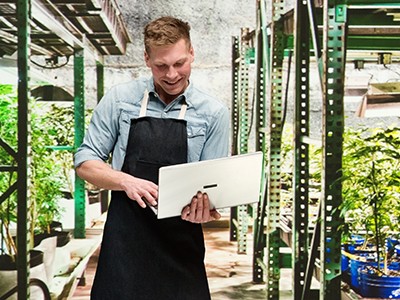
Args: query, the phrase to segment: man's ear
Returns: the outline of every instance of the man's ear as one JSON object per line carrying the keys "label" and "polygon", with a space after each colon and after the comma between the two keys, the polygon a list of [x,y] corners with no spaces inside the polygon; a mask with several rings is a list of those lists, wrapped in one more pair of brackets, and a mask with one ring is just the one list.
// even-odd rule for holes
{"label": "man's ear", "polygon": [[150,67],[149,62],[150,59],[149,56],[145,50],[144,52],[144,59],[147,67]]}
{"label": "man's ear", "polygon": [[194,48],[191,46],[189,50],[189,52],[191,56],[191,64],[194,60]]}

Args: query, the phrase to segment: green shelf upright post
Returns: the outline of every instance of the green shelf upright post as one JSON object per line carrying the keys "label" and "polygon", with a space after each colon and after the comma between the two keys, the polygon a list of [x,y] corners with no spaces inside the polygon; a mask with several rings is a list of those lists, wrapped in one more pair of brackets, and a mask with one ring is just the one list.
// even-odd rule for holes
{"label": "green shelf upright post", "polygon": [[[240,55],[240,44],[238,35],[237,36],[232,37],[232,87],[231,120],[231,154],[234,155],[238,154],[238,148],[239,116],[239,97],[240,93],[239,89]],[[237,230],[238,208],[233,206],[230,210],[230,241],[237,241]]]}
{"label": "green shelf upright post", "polygon": [[[249,129],[250,131],[249,121],[249,64],[252,63],[252,53],[249,38],[249,28],[241,28],[240,41],[238,37],[232,37],[232,108],[231,112],[232,124],[232,145],[231,149],[232,155],[247,153],[249,144]],[[246,253],[247,249],[248,215],[248,209],[247,205],[242,205],[237,207],[231,208],[230,225],[230,241],[238,241],[238,253]]]}
{"label": "green shelf upright post", "polygon": [[104,64],[103,59],[96,61],[97,88],[97,102],[100,102],[104,94]]}
{"label": "green shelf upright post", "polygon": [[[269,59],[269,44],[266,31],[265,0],[257,1],[257,23],[255,36],[256,44],[256,81],[257,83],[255,88],[256,102],[255,101],[256,108],[255,112],[256,116],[256,146],[255,144],[256,151],[263,151],[266,147],[266,139],[265,130],[267,117],[266,102],[267,79],[269,75],[268,67]],[[266,184],[265,167],[264,163],[263,170],[263,174],[262,183],[260,189],[260,200],[257,206],[257,215],[254,220],[253,241],[253,282],[258,283],[264,282],[264,272],[265,268],[264,257],[264,250],[266,246],[266,235],[264,231],[264,221],[266,214],[266,205],[265,188]]]}
{"label": "green shelf upright post", "polygon": [[267,137],[268,141],[267,149],[266,149],[268,165],[267,166],[267,210],[266,214],[267,218],[267,238],[266,242],[267,260],[267,299],[279,299],[280,261],[280,236],[279,232],[280,208],[280,201],[281,153],[282,123],[282,80],[285,36],[283,30],[283,19],[284,1],[280,0],[274,0],[272,4],[271,45],[270,84],[269,120]]}
{"label": "green shelf upright post", "polygon": [[239,145],[238,149],[240,154],[244,154],[248,152],[249,146],[249,80],[249,61],[247,57],[249,46],[249,41],[247,37],[249,34],[249,28],[241,28],[240,56],[239,65],[239,100],[238,109],[239,129],[238,127],[239,135],[239,139],[238,141]]}
{"label": "green shelf upright post", "polygon": [[[85,124],[85,109],[84,86],[84,49],[75,49],[74,56],[74,122],[75,129],[74,146],[75,150],[79,147],[83,140]],[[75,174],[75,189],[74,193],[75,205],[75,227],[74,234],[75,238],[85,238],[86,234],[85,229],[85,208],[86,203],[85,190],[85,182]]]}
{"label": "green shelf upright post", "polygon": [[[249,28],[241,28],[240,54],[239,69],[239,103],[238,107],[239,125],[239,147],[238,145],[239,154],[243,154],[248,153],[249,143],[249,70],[249,60],[247,58],[248,51],[250,46],[249,41]],[[240,205],[238,208],[238,253],[246,254],[247,250],[248,215],[247,205]]]}
{"label": "green shelf upright post", "polygon": [[17,268],[18,300],[25,300],[30,298],[29,291],[29,277],[30,270],[29,265],[30,261],[29,252],[29,242],[28,227],[30,222],[28,212],[30,198],[29,189],[29,165],[28,161],[29,153],[29,145],[28,138],[30,129],[29,114],[29,62],[30,50],[29,46],[30,42],[30,0],[17,0],[17,7],[18,29],[18,51],[17,55],[18,71],[18,155],[17,203],[18,207],[17,214],[17,245],[18,249],[17,258]]}
{"label": "green shelf upright post", "polygon": [[323,57],[324,70],[323,89],[323,125],[322,140],[323,162],[321,208],[321,213],[320,272],[320,298],[329,300],[340,299],[341,273],[341,235],[340,226],[343,222],[340,216],[339,208],[342,201],[342,188],[340,180],[342,172],[342,150],[344,126],[344,76],[346,57],[346,40],[347,22],[346,6],[339,3],[335,0],[324,0],[324,11],[323,42],[324,46]]}
{"label": "green shelf upright post", "polygon": [[310,40],[309,27],[304,25],[310,23],[307,8],[307,4],[302,1],[297,1],[297,5],[295,9],[295,22],[294,26],[296,30],[294,34],[295,60],[295,101],[294,148],[294,175],[293,180],[294,192],[292,213],[293,217],[292,236],[292,263],[293,293],[294,299],[310,299],[309,295],[303,298],[303,292],[306,281],[304,270],[307,268],[309,240],[308,235],[308,227],[309,175],[309,145],[305,142],[303,137],[308,137],[309,133],[309,86]]}

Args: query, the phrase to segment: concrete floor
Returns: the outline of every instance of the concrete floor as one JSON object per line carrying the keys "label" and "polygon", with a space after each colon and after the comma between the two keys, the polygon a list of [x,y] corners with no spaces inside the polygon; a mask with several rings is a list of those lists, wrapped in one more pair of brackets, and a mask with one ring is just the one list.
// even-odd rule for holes
{"label": "concrete floor", "polygon": [[[266,284],[254,284],[252,281],[252,257],[253,241],[251,232],[247,235],[247,254],[238,254],[238,249],[237,242],[233,242],[229,241],[229,216],[225,215],[222,220],[212,223],[204,227],[204,234],[206,246],[206,253],[205,262],[211,294],[212,300],[230,300],[228,299],[252,300],[267,299],[266,294]],[[83,286],[78,286],[70,300],[89,300],[91,287],[96,269],[99,252],[98,248],[89,260],[85,274],[85,280],[86,284]],[[280,300],[293,300],[292,287],[292,269],[280,269]],[[100,217],[92,222],[93,226],[85,231],[88,238],[97,238],[101,235],[106,216],[104,214]],[[378,300],[380,299],[362,298],[353,292],[345,294],[342,292],[342,300]],[[319,290],[319,284],[314,277],[310,287],[314,290]],[[318,297],[312,299],[318,299]]]}
{"label": "concrete floor", "polygon": [[[253,245],[252,234],[248,234],[247,247],[247,254],[237,254],[238,247],[236,242],[229,242],[229,228],[205,228],[204,231],[207,249],[205,261],[212,298],[214,300],[243,299],[267,299],[266,294],[266,284],[254,284],[252,281],[252,266],[253,252],[252,254]],[[286,300],[292,299],[291,274],[291,269],[281,269],[280,290],[280,300]]]}

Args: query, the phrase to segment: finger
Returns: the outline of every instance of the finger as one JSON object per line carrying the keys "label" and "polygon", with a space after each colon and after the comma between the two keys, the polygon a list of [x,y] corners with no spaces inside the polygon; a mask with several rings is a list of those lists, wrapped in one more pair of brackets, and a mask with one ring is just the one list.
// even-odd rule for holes
{"label": "finger", "polygon": [[150,192],[146,191],[145,191],[143,196],[148,203],[149,205],[156,206],[157,204],[157,202],[153,195]]}
{"label": "finger", "polygon": [[210,216],[212,220],[219,220],[221,218],[221,214],[216,210],[214,209],[210,211]]}
{"label": "finger", "polygon": [[136,199],[134,200],[138,203],[140,207],[145,208],[146,208],[146,204],[143,200],[139,198],[140,199]]}
{"label": "finger", "polygon": [[146,204],[142,199],[142,198],[138,193],[134,193],[132,198],[131,199],[137,202],[139,205],[140,206],[143,208],[147,207],[146,206]]}
{"label": "finger", "polygon": [[197,206],[195,216],[195,221],[201,223],[203,220],[203,211],[204,203],[203,205],[204,200],[203,193],[199,192],[197,194]]}
{"label": "finger", "polygon": [[203,220],[204,222],[208,222],[210,219],[210,205],[209,198],[207,193],[204,193],[203,196]]}
{"label": "finger", "polygon": [[193,197],[190,206],[189,220],[193,222],[195,221],[196,217],[196,213],[198,201],[198,198],[197,197]]}
{"label": "finger", "polygon": [[152,186],[149,191],[151,195],[152,195],[154,199],[157,199],[158,197],[158,186],[156,185],[153,186],[155,187]]}
{"label": "finger", "polygon": [[182,210],[181,214],[181,218],[184,220],[189,220],[190,210],[190,205],[185,206]]}

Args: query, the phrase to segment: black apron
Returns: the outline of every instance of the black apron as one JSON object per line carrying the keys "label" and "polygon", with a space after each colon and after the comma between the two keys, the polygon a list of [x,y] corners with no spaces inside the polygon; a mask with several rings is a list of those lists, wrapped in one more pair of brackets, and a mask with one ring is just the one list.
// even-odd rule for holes
{"label": "black apron", "polygon": [[[128,198],[124,191],[112,191],[112,197],[104,230],[98,265],[91,293],[91,299],[118,300],[129,300],[133,299],[144,300],[170,300],[203,300],[210,299],[209,289],[204,264],[205,247],[201,225],[184,221],[179,217],[158,220],[152,210],[147,206],[144,210],[134,201]],[[186,122],[183,118],[186,110],[186,104],[182,105],[180,119],[166,119],[149,117],[145,116],[148,99],[147,90],[143,99],[141,112],[138,119],[132,119],[126,153],[122,171],[137,177],[153,181],[158,185],[158,169],[162,166],[187,162],[187,137]]]}

